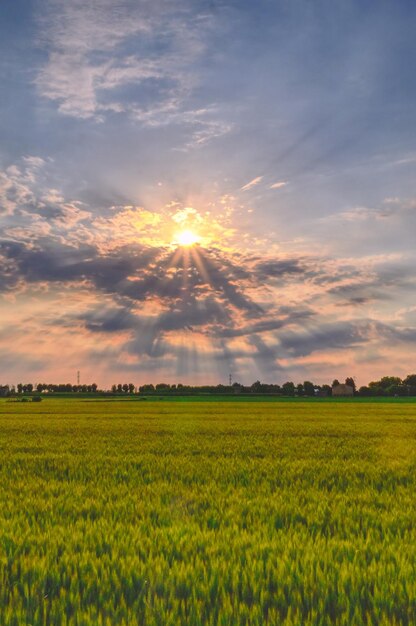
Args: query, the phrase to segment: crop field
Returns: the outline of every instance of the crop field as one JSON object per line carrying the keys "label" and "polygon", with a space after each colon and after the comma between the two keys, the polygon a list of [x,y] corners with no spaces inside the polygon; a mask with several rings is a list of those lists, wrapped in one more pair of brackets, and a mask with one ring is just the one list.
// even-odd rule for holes
{"label": "crop field", "polygon": [[157,401],[137,402],[47,399],[40,404],[0,402],[0,626],[45,625],[241,626],[280,625],[412,625],[416,623],[416,404],[401,402],[193,402]]}

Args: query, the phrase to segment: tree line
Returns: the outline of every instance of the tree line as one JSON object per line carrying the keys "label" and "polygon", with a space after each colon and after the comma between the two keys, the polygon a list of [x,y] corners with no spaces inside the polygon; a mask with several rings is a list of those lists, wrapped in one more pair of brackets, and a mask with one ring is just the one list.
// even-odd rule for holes
{"label": "tree line", "polygon": [[416,374],[411,374],[402,380],[400,377],[390,376],[386,376],[377,381],[373,381],[368,384],[368,386],[359,387],[358,394],[361,396],[416,396]]}
{"label": "tree line", "polygon": [[[41,383],[34,385],[30,383],[19,383],[16,387],[7,385],[0,385],[0,395],[43,393],[91,393],[132,394],[139,393],[145,395],[198,395],[211,394],[215,395],[230,394],[270,394],[286,396],[308,397],[319,396],[331,396],[334,388],[342,383],[337,378],[330,384],[319,385],[307,380],[297,384],[289,380],[281,385],[273,383],[263,383],[258,380],[248,386],[235,382],[231,385],[193,385],[160,383],[156,384],[145,384],[137,387],[132,383],[121,383],[113,384],[110,390],[99,389],[96,383],[82,385],[67,383],[61,384]],[[357,389],[353,377],[347,377],[344,383],[352,388],[354,395],[363,397],[380,396],[416,396],[416,374],[410,374],[405,379],[395,376],[385,376]]]}
{"label": "tree line", "polygon": [[26,384],[18,383],[17,388],[16,387],[17,393],[31,393],[36,390],[38,393],[47,392],[59,392],[63,393],[65,392],[70,393],[75,392],[94,393],[98,391],[98,386],[95,382],[89,385],[73,385],[69,383],[59,384],[51,384],[41,383],[34,385],[30,383]]}
{"label": "tree line", "polygon": [[220,384],[215,386],[205,385],[201,386],[161,383],[155,385],[151,384],[146,384],[139,387],[139,393],[146,394],[168,394],[177,395],[189,393],[212,394],[242,393],[269,394],[304,397],[321,396],[332,396],[333,388],[341,384],[351,387],[355,396],[416,396],[416,374],[412,374],[402,380],[398,377],[390,376],[383,377],[378,381],[374,381],[357,389],[354,377],[347,377],[342,384],[338,379],[334,379],[331,384],[318,385],[309,380],[296,384],[290,380],[281,385],[272,383],[263,383],[258,380],[249,386],[246,386],[236,382],[230,386]]}
{"label": "tree line", "polygon": [[269,394],[289,396],[301,396],[332,395],[332,387],[329,385],[317,385],[309,381],[305,381],[296,385],[289,381],[281,385],[273,383],[263,383],[258,380],[248,387],[235,381],[232,385],[204,385],[198,386],[178,384],[159,383],[155,385],[151,384],[147,384],[139,386],[139,393],[150,395],[154,394],[159,395],[214,394],[212,395],[231,394]]}

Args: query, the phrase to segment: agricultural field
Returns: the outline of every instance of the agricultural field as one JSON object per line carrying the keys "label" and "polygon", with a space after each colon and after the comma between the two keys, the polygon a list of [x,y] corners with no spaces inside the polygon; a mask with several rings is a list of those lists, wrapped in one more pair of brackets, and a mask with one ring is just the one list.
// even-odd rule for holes
{"label": "agricultural field", "polygon": [[5,626],[97,626],[139,625],[148,626],[373,625],[416,624],[416,404],[404,402],[198,402],[156,401],[138,402],[48,399],[39,404],[0,402],[0,625]]}

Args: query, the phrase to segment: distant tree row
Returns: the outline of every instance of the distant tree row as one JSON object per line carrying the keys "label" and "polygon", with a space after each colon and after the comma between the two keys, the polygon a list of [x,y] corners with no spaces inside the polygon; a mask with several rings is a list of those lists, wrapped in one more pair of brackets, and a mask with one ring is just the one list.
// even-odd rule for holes
{"label": "distant tree row", "polygon": [[361,396],[416,396],[416,374],[412,374],[403,379],[393,376],[386,376],[377,381],[372,381],[366,386],[360,387],[358,394]]}
{"label": "distant tree row", "polygon": [[132,383],[126,383],[122,384],[121,383],[117,384],[113,384],[111,388],[112,393],[127,393],[131,394],[135,393],[136,388],[134,384]]}
{"label": "distant tree row", "polygon": [[69,383],[59,384],[52,384],[40,383],[35,386],[35,388],[33,384],[25,384],[19,383],[17,386],[17,393],[32,393],[35,389],[38,393],[47,392],[62,392],[70,393],[74,392],[81,393],[79,392],[88,393],[94,393],[98,391],[98,387],[95,383],[88,385],[73,385]]}
{"label": "distant tree row", "polygon": [[[155,385],[151,384],[146,384],[139,387],[139,393],[146,394],[178,395],[185,394],[224,394],[237,393],[246,394],[250,393],[305,397],[322,396],[331,396],[333,388],[341,384],[338,379],[334,379],[331,385],[327,384],[319,385],[309,381],[296,384],[290,380],[281,385],[277,384],[262,383],[258,380],[249,386],[235,382],[231,386],[223,385],[210,386],[210,385],[197,386],[161,383]],[[355,381],[353,377],[347,377],[344,384],[352,388],[354,395],[365,397],[370,396],[416,396],[416,374],[410,374],[403,380],[398,377],[390,376],[383,377],[378,381],[371,382],[366,386],[362,386],[357,390]]]}
{"label": "distant tree row", "polygon": [[[331,396],[333,388],[341,384],[336,378],[331,384],[318,385],[308,380],[297,384],[289,380],[282,385],[271,383],[263,383],[258,380],[248,386],[236,382],[231,385],[203,385],[195,386],[191,385],[162,383],[141,385],[138,389],[139,394],[157,395],[240,394],[268,394],[303,397],[324,396]],[[386,376],[377,381],[373,381],[357,390],[353,377],[347,377],[344,383],[353,389],[354,395],[365,397],[370,396],[416,396],[416,374],[412,374],[403,379],[395,376]],[[30,383],[25,384],[19,383],[17,387],[6,385],[0,385],[0,395],[34,393],[103,393],[95,383],[88,385],[74,385],[70,383],[60,384],[51,384],[41,383],[34,385]],[[136,386],[132,383],[118,383],[111,386],[111,394],[133,394],[137,392]]]}
{"label": "distant tree row", "polygon": [[312,396],[316,395],[320,392],[324,395],[330,395],[331,391],[331,385],[318,386],[309,381],[296,385],[292,382],[287,382],[282,385],[276,384],[262,383],[258,380],[249,386],[245,386],[237,382],[234,383],[230,386],[220,384],[218,385],[209,385],[195,386],[179,384],[175,384],[159,383],[155,385],[151,384],[146,384],[139,387],[139,392],[143,394],[160,394],[164,395],[198,394],[246,394],[250,393],[261,394],[269,394],[293,396],[297,395],[302,396]]}

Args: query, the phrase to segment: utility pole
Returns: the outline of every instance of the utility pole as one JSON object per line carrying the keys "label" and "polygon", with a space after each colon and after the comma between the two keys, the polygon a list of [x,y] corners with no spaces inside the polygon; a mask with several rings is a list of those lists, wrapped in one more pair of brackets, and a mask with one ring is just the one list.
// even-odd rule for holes
{"label": "utility pole", "polygon": [[79,387],[80,383],[80,372],[78,369],[77,374],[77,384]]}
{"label": "utility pole", "polygon": [[229,377],[229,386],[233,385],[232,384],[232,375],[230,372]]}

